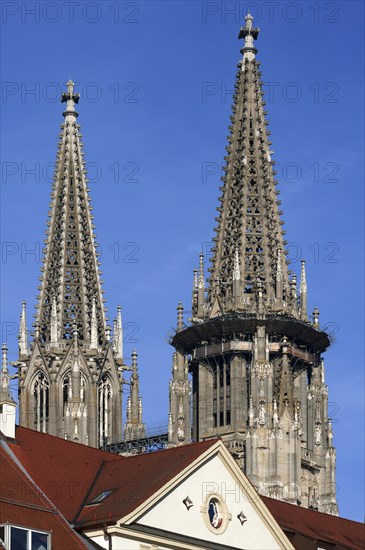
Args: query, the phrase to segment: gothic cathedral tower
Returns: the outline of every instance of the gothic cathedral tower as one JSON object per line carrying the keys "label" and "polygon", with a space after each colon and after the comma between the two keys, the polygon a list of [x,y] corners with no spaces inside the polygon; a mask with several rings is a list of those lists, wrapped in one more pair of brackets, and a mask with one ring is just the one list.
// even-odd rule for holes
{"label": "gothic cathedral tower", "polygon": [[[120,306],[114,324],[113,336],[107,323],[94,230],[80,131],[75,106],[79,100],[79,94],[74,94],[74,82],[68,81],[68,91],[62,95],[62,102],[66,102],[65,119],[61,129],[50,209],[48,218],[42,271],[40,282],[35,327],[32,344],[28,346],[25,302],[23,304],[20,322],[18,374],[19,382],[19,417],[20,425],[96,447],[122,440],[122,372],[129,369],[123,362],[123,338],[121,310]],[[129,409],[140,411],[134,423],[130,413],[125,430],[127,435],[144,430],[141,420],[141,405],[138,393],[136,354],[134,354],[133,369],[133,391],[129,400]]]}
{"label": "gothic cathedral tower", "polygon": [[[175,350],[173,361],[173,378],[170,385],[169,442],[173,445],[220,436],[260,494],[337,515],[335,480],[336,453],[332,443],[331,420],[328,416],[328,392],[324,377],[324,363],[321,355],[330,344],[329,336],[319,327],[319,311],[315,309],[311,320],[307,313],[307,287],[305,265],[302,261],[298,295],[296,276],[289,271],[275,177],[259,68],[254,43],[260,30],[252,27],[252,18],[249,14],[238,38],[244,38],[243,58],[238,67],[223,181],[209,278],[206,282],[203,254],[200,258],[200,267],[194,273],[191,325],[184,325],[182,304],[178,304],[178,326],[171,342]],[[192,435],[190,427],[190,410],[192,410]],[[190,388],[189,372],[192,376],[192,392]]]}

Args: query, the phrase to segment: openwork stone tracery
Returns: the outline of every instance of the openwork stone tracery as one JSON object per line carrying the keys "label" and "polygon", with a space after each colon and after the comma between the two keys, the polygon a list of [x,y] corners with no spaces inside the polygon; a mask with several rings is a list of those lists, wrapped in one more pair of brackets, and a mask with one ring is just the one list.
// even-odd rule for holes
{"label": "openwork stone tracery", "polygon": [[[332,439],[331,421],[328,417],[327,388],[324,381],[324,365],[321,355],[330,343],[328,335],[320,330],[319,313],[315,307],[312,320],[308,319],[305,262],[301,267],[299,293],[296,276],[289,271],[285,241],[270,141],[259,67],[254,43],[259,31],[252,26],[252,18],[249,14],[239,36],[244,39],[243,58],[238,65],[222,187],[209,275],[207,279],[203,254],[199,260],[199,269],[194,271],[191,324],[184,324],[182,303],[178,304],[178,320],[176,333],[170,341],[175,349],[170,390],[169,441],[173,445],[220,436],[259,492],[280,499],[337,515],[335,477],[335,452]],[[190,384],[189,373],[192,379],[192,393],[186,392],[181,401],[182,389]],[[185,439],[180,439],[182,420],[184,424]],[[192,432],[190,432],[190,406],[193,412]]]}

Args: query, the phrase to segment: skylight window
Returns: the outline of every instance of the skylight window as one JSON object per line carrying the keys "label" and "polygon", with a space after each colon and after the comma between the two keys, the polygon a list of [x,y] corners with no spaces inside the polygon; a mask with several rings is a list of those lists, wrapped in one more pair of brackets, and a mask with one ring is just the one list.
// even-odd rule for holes
{"label": "skylight window", "polygon": [[86,505],[90,506],[89,505],[99,504],[113,492],[113,490],[106,490],[101,493],[95,498]]}

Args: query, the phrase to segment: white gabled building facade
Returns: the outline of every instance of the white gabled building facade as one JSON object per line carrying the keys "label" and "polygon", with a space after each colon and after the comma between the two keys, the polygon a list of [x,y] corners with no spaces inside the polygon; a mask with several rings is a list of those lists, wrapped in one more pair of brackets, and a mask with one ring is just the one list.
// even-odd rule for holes
{"label": "white gabled building facade", "polygon": [[187,549],[196,550],[204,548],[219,550],[235,549],[270,550],[282,549],[289,550],[293,547],[246,477],[236,463],[220,440],[213,446],[129,514],[112,525],[97,529],[86,529],[83,534],[103,548],[117,550],[144,550]]}

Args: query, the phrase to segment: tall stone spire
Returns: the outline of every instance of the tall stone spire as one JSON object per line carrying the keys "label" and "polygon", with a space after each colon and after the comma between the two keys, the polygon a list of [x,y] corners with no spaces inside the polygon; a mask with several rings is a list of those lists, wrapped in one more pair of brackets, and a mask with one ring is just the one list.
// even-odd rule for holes
{"label": "tall stone spire", "polygon": [[37,310],[33,340],[28,353],[25,303],[22,307],[19,341],[19,419],[21,425],[95,446],[113,443],[122,439],[122,371],[126,368],[122,360],[122,342],[121,313],[119,309],[115,337],[117,344],[114,350],[107,321],[99,269],[100,263],[98,257],[81,134],[76,109],[80,96],[74,90],[74,83],[70,80],[61,99],[66,106],[59,136],[57,159],[48,218],[41,281],[37,298]]}
{"label": "tall stone spire", "polygon": [[51,339],[51,326],[49,322],[55,297],[56,307],[56,314],[59,318],[60,338],[65,339],[72,339],[72,324],[77,323],[80,340],[90,343],[90,328],[93,300],[95,300],[99,344],[105,343],[105,328],[106,322],[103,295],[100,278],[98,255],[96,248],[92,211],[90,203],[81,132],[76,120],[78,115],[74,106],[79,102],[79,94],[74,93],[74,85],[72,81],[67,81],[68,91],[62,95],[62,101],[66,103],[65,120],[61,127],[52,195],[46,238],[40,290],[37,307],[37,321],[39,325],[41,342],[48,343]]}
{"label": "tall stone spire", "polygon": [[[269,311],[285,310],[285,302],[276,300],[277,274],[279,251],[286,251],[279,208],[280,203],[277,199],[276,183],[268,130],[258,63],[255,59],[256,48],[252,46],[260,31],[252,28],[252,18],[249,14],[246,18],[246,25],[240,32],[239,37],[246,39],[242,51],[244,57],[238,68],[231,119],[230,134],[228,138],[225,172],[220,200],[219,213],[213,250],[208,306],[213,308],[215,280],[220,279],[219,295],[226,312],[233,308],[231,291],[236,251],[237,249],[241,261],[242,271],[240,301],[239,306],[242,311],[254,307],[254,296],[259,278],[262,284],[265,302]],[[281,279],[284,301],[287,296],[289,283],[287,265],[285,261],[280,263]]]}
{"label": "tall stone spire", "polygon": [[139,393],[139,379],[137,361],[138,356],[136,350],[133,350],[132,355],[132,373],[130,381],[130,394],[127,403],[127,418],[125,426],[125,440],[137,440],[145,437],[146,433],[142,417],[143,412],[142,403],[142,399]]}
{"label": "tall stone spire", "polygon": [[[260,29],[254,28],[252,15],[248,15],[238,37],[245,40],[241,51],[243,58],[238,65],[222,187],[213,247],[209,281],[205,283],[204,272],[200,266],[198,284],[193,293],[193,314],[190,326],[179,326],[170,342],[176,350],[170,394],[169,439],[177,444],[190,441],[190,427],[179,430],[181,383],[189,384],[188,377],[180,379],[182,366],[187,362],[192,379],[192,439],[199,440],[220,436],[260,493],[308,507],[315,507],[329,513],[337,514],[335,486],[327,480],[334,480],[335,454],[332,444],[332,431],[327,429],[327,389],[318,376],[322,354],[330,344],[329,336],[320,330],[318,309],[314,311],[312,324],[307,318],[307,284],[305,270],[302,263],[299,300],[297,295],[296,274],[289,271],[277,184],[261,78],[254,44]],[[313,402],[319,411],[314,415]]]}

